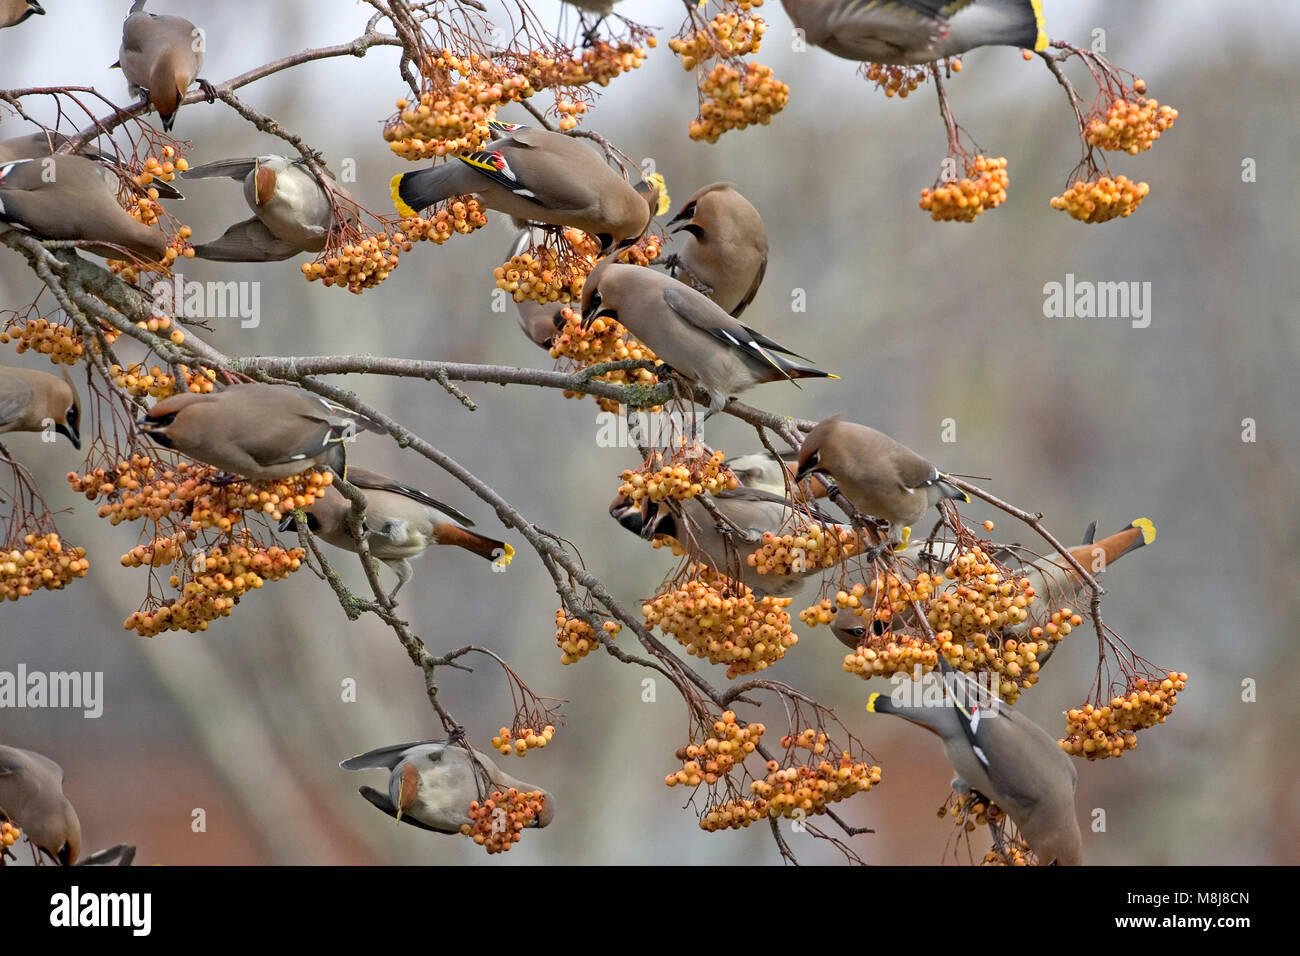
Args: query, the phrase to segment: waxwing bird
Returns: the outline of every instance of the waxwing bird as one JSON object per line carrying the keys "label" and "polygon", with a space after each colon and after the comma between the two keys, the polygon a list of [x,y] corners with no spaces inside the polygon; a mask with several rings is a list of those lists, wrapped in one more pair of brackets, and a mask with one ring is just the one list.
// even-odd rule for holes
{"label": "waxwing bird", "polygon": [[670,275],[696,288],[734,317],[738,317],[752,301],[763,279],[767,265],[768,245],[763,221],[755,208],[729,183],[714,183],[697,191],[669,223],[671,232],[688,234],[680,251],[669,259]]}
{"label": "waxwing bird", "polygon": [[[142,196],[149,189],[157,190],[159,198],[184,199],[183,195],[173,185],[156,178],[146,187],[136,185],[123,168],[118,157],[113,153],[100,149],[90,141],[80,147],[76,154],[99,164],[107,184],[115,193],[120,183],[124,183]],[[0,141],[0,163],[21,159],[39,159],[50,156],[68,142],[69,136],[51,129]]]}
{"label": "waxwing bird", "polygon": [[810,474],[820,471],[830,476],[850,503],[860,512],[890,522],[888,543],[906,546],[910,537],[910,526],[922,519],[928,509],[948,498],[969,501],[968,496],[947,481],[945,475],[929,462],[902,444],[875,429],[847,421],[838,414],[821,422],[808,433],[800,449],[795,480],[801,481]]}
{"label": "waxwing bird", "polygon": [[[757,596],[788,596],[801,588],[805,578],[821,572],[821,567],[813,567],[804,572],[781,575],[760,573],[746,563],[746,556],[760,545],[764,533],[783,534],[795,518],[796,506],[783,495],[776,495],[756,489],[742,487],[714,493],[712,497],[719,514],[730,524],[722,526],[696,498],[686,499],[677,505],[678,511],[645,497],[636,503],[623,496],[617,497],[609,508],[610,514],[626,529],[648,540],[661,536],[672,537],[695,558],[751,588]],[[833,518],[817,510],[801,507],[797,511],[829,526],[834,524]]]}
{"label": "waxwing bird", "polygon": [[333,178],[329,177],[329,190],[324,189],[303,161],[274,155],[218,161],[189,169],[182,175],[187,179],[228,178],[243,182],[245,200],[254,216],[233,225],[218,239],[194,246],[197,257],[218,261],[253,262],[281,261],[303,252],[319,252],[325,248],[331,232],[336,226],[335,203],[346,222],[355,223],[359,215],[358,205]]}
{"label": "waxwing bird", "polygon": [[706,296],[665,274],[647,268],[615,263],[607,258],[598,262],[584,282],[581,304],[584,327],[599,317],[611,317],[622,324],[676,373],[707,391],[709,402],[706,420],[723,409],[730,398],[757,384],[810,377],[838,379],[837,375],[793,363],[783,356],[802,357],[738,321]]}
{"label": "waxwing bird", "polygon": [[863,642],[869,629],[869,623],[868,619],[856,614],[849,608],[840,608],[830,624],[830,631],[840,643],[851,650],[856,650]]}
{"label": "waxwing bird", "polygon": [[145,0],[136,0],[124,22],[119,58],[113,66],[121,68],[128,82],[131,95],[138,97],[147,94],[149,102],[157,111],[167,132],[172,129],[180,102],[193,82],[197,81],[204,57],[204,33],[189,21],[180,17],[160,15],[144,12]]}
{"label": "waxwing bird", "polygon": [[118,246],[149,261],[161,260],[168,244],[162,233],[131,217],[117,202],[116,193],[105,178],[103,167],[81,156],[57,154],[39,159],[21,159],[0,163],[0,221],[28,232],[39,239],[84,241],[88,252],[110,258],[125,258]]}
{"label": "waxwing bird", "polygon": [[[793,485],[796,469],[797,453],[785,453],[775,458],[771,452],[764,451],[729,459],[723,464],[735,474],[742,485],[775,494],[785,496]],[[825,498],[827,490],[824,482],[815,474],[807,478],[814,498]]]}
{"label": "waxwing bird", "polygon": [[926,675],[918,689],[907,682],[894,695],[911,696],[911,701],[899,701],[889,694],[872,693],[866,706],[869,712],[897,715],[938,735],[956,775],[953,788],[965,792],[973,789],[999,805],[1017,825],[1021,833],[1042,864],[1079,865],[1082,861],[1082,841],[1075,810],[1076,769],[1071,759],[1054,740],[1023,713],[990,695],[968,676],[955,671],[941,658],[939,671]]}
{"label": "waxwing bird", "polygon": [[31,844],[62,865],[71,865],[77,862],[81,846],[81,829],[77,814],[63,792],[63,770],[58,764],[41,754],[0,744],[0,809],[24,834]]}
{"label": "waxwing bird", "polygon": [[293,476],[313,468],[328,467],[340,477],[347,478],[345,445],[357,429],[377,430],[373,424],[317,396],[286,386],[247,382],[205,394],[183,392],[154,403],[140,423],[142,430],[156,443],[248,480],[273,480]]}
{"label": "waxwing bird", "polygon": [[437,202],[456,195],[474,194],[484,206],[524,221],[575,227],[599,239],[603,253],[635,242],[649,225],[652,211],[647,196],[641,194],[605,161],[604,157],[580,139],[545,130],[494,122],[491,127],[500,136],[491,143],[491,150],[458,155],[447,163],[395,176],[391,181],[391,194],[398,212],[408,217]]}
{"label": "waxwing bird", "polygon": [[359,793],[380,810],[402,822],[422,829],[451,834],[460,832],[461,825],[473,823],[468,814],[469,803],[490,798],[492,792],[514,788],[521,792],[542,791],[542,809],[532,825],[546,827],[554,817],[554,796],[540,788],[516,779],[503,771],[487,755],[444,741],[426,741],[385,747],[341,761],[340,767],[347,770],[383,769],[390,772],[387,792],[383,793],[368,786],[359,787]]}
{"label": "waxwing bird", "polygon": [[79,432],[80,416],[79,396],[69,377],[59,377],[48,373],[22,368],[0,366],[0,434],[14,431],[43,432],[51,423],[54,431],[65,436],[77,450],[81,445]]}
{"label": "waxwing bird", "polygon": [[1049,45],[1040,0],[890,0],[864,3],[859,0],[781,0],[786,11],[807,42],[846,59],[896,65],[918,65],[957,55],[980,46],[1005,45],[1040,51]]}
{"label": "waxwing bird", "polygon": [[0,0],[0,29],[20,24],[33,15],[44,15],[46,11],[36,0]]}
{"label": "waxwing bird", "polygon": [[[515,552],[510,545],[469,530],[462,525],[473,526],[473,522],[456,510],[421,491],[365,469],[353,467],[348,470],[347,480],[362,490],[366,498],[365,526],[369,551],[377,559],[385,562],[398,576],[398,583],[389,596],[390,602],[413,575],[410,559],[420,557],[431,545],[456,546],[489,559],[501,567],[508,565]],[[330,485],[311,505],[306,513],[307,527],[330,545],[357,553],[358,545],[347,524],[352,502]],[[295,525],[294,517],[287,514],[280,524],[280,531],[290,531]]]}
{"label": "waxwing bird", "polygon": [[[1016,578],[1028,578],[1036,594],[1035,606],[1055,608],[1074,604],[1082,599],[1087,588],[1085,582],[1061,554],[1056,553],[1027,563],[1013,572]],[[1116,559],[1155,541],[1157,528],[1149,519],[1139,516],[1120,531],[1094,542],[1095,522],[1089,525],[1083,544],[1067,549],[1068,553],[1083,567],[1095,576],[1105,571]],[[1023,632],[1031,626],[1027,620],[1003,629],[1005,633],[1015,635]]]}

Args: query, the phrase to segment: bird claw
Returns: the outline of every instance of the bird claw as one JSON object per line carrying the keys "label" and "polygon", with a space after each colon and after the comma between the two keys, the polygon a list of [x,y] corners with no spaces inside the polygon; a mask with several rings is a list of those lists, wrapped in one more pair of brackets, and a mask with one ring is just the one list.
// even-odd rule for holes
{"label": "bird claw", "polygon": [[203,78],[197,78],[196,81],[204,93],[208,103],[215,103],[217,97],[214,85],[209,81]]}

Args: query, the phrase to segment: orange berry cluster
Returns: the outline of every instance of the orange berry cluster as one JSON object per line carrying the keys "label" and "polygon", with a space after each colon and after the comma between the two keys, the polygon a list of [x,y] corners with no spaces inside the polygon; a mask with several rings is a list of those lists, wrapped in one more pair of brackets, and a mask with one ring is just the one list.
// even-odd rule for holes
{"label": "orange berry cluster", "polygon": [[727,58],[745,55],[759,51],[762,36],[767,28],[763,18],[756,16],[741,17],[737,12],[718,12],[704,30],[698,30],[688,39],[677,37],[669,41],[669,48],[681,58],[681,64],[684,70],[691,70],[715,57]]}
{"label": "orange berry cluster", "polygon": [[492,738],[492,746],[506,757],[512,753],[522,758],[530,749],[543,748],[551,741],[555,732],[554,726],[548,725],[539,732],[534,731],[531,727],[522,728],[516,735],[508,727],[501,727],[497,735]]}
{"label": "orange berry cluster", "polygon": [[919,207],[929,212],[933,221],[972,222],[985,211],[996,207],[1005,201],[1009,180],[1005,157],[993,158],[977,155],[967,167],[965,177],[958,181],[922,190]]}
{"label": "orange berry cluster", "polygon": [[704,784],[713,786],[740,764],[756,749],[758,742],[765,732],[764,724],[752,723],[742,727],[738,722],[735,713],[729,710],[722,713],[713,726],[714,735],[705,740],[703,744],[690,744],[678,750],[675,756],[683,762],[682,769],[665,777],[665,784],[670,787],[682,785],[694,788]]}
{"label": "orange berry cluster", "polygon": [[544,304],[552,302],[568,303],[580,298],[582,285],[592,265],[585,257],[572,255],[567,249],[548,245],[515,255],[493,271],[497,288],[510,293],[516,302],[530,300]]}
{"label": "orange berry cluster", "polygon": [[756,780],[751,785],[752,792],[766,804],[768,817],[797,817],[825,813],[831,804],[848,798],[856,793],[869,790],[881,781],[881,767],[854,761],[849,751],[842,751],[837,761],[822,759],[814,765],[797,765],[783,768],[775,761],[769,761],[766,766],[768,773],[764,780]]}
{"label": "orange berry cluster", "polygon": [[621,475],[623,483],[617,492],[635,502],[645,498],[655,501],[662,501],[670,497],[679,500],[692,498],[704,492],[714,493],[737,488],[740,482],[731,471],[723,466],[725,453],[717,450],[707,457],[686,455],[674,463],[653,468],[664,459],[659,451],[655,451],[649,460],[637,470],[625,470]]}
{"label": "orange berry cluster", "polygon": [[310,472],[280,480],[263,482],[235,481],[219,486],[211,482],[219,473],[215,467],[183,461],[169,468],[143,454],[133,454],[129,460],[121,461],[112,469],[97,468],[81,476],[69,472],[67,478],[75,492],[84,493],[88,500],[107,499],[98,509],[98,515],[114,524],[142,519],[158,522],[171,515],[184,516],[189,530],[196,531],[213,528],[226,534],[244,519],[245,511],[259,511],[278,522],[287,511],[309,506],[333,480],[332,472]]}
{"label": "orange berry cluster", "polygon": [[30,350],[48,357],[53,364],[75,365],[83,356],[85,351],[83,339],[80,332],[69,325],[53,323],[43,318],[33,318],[0,332],[0,345],[13,341],[18,355]]}
{"label": "orange berry cluster", "polygon": [[59,590],[74,579],[84,577],[89,567],[84,547],[65,548],[56,532],[42,534],[31,533],[24,536],[20,545],[0,549],[0,598],[12,600],[31,595],[36,589]]}
{"label": "orange berry cluster", "polygon": [[[174,147],[167,145],[161,150],[162,158],[152,155],[146,156],[142,172],[133,177],[133,181],[139,186],[147,189],[155,180],[172,183],[177,172],[186,172],[189,168],[188,161],[182,157],[178,158]],[[150,193],[152,199],[158,199],[156,191]]]}
{"label": "orange berry cluster", "polygon": [[158,537],[145,544],[137,545],[121,557],[120,562],[124,567],[139,567],[143,566],[156,567],[175,563],[183,557],[186,544],[192,539],[194,533],[183,531],[171,536]]}
{"label": "orange berry cluster", "polygon": [[9,821],[0,822],[0,847],[7,848],[11,847],[22,837],[22,831]]}
{"label": "orange berry cluster", "polygon": [[[613,319],[597,317],[585,331],[581,326],[581,317],[575,309],[565,307],[561,314],[565,324],[553,338],[550,353],[552,357],[572,359],[581,367],[630,359],[635,360],[658,361],[653,352],[629,334],[622,325]],[[596,378],[618,384],[635,384],[650,388],[658,384],[658,376],[649,369],[609,371]],[[620,404],[612,399],[596,398],[601,410],[618,413]],[[582,398],[585,393],[577,391],[564,390],[564,398]],[[646,410],[658,411],[658,406]]]}
{"label": "orange berry cluster", "polygon": [[840,563],[858,550],[858,536],[852,529],[837,525],[828,528],[814,522],[796,532],[780,535],[764,531],[759,548],[746,556],[746,564],[761,574],[788,575],[827,569]]}
{"label": "orange berry cluster", "polygon": [[287,550],[276,546],[265,548],[250,539],[247,545],[233,544],[225,548],[215,547],[205,554],[197,554],[185,563],[193,576],[184,582],[175,574],[170,579],[170,586],[181,589],[181,598],[151,611],[137,611],[124,621],[123,629],[136,631],[140,636],[151,637],[167,631],[184,630],[192,633],[207,630],[209,622],[230,614],[242,595],[249,590],[261,588],[265,582],[282,579],[299,568],[305,553],[301,548]]}
{"label": "orange berry cluster", "polygon": [[723,133],[733,129],[742,129],[752,124],[768,124],[773,116],[785,107],[789,94],[788,85],[776,80],[770,67],[750,61],[743,72],[722,63],[717,64],[700,84],[700,92],[704,99],[700,107],[698,118],[690,122],[688,132],[691,139],[715,143]]}
{"label": "orange berry cluster", "polygon": [[[887,98],[897,97],[901,99],[905,98],[930,76],[929,66],[913,66],[865,63],[859,72],[866,79],[874,83],[877,89],[882,89]],[[962,70],[962,62],[960,57],[951,57],[947,62],[948,69],[955,73]]]}
{"label": "orange berry cluster", "polygon": [[[440,55],[428,57],[422,72],[432,81],[432,86],[421,93],[418,103],[413,104],[405,98],[396,100],[399,114],[385,126],[382,134],[391,151],[405,159],[419,161],[483,149],[490,136],[489,124],[501,105],[521,100],[534,92],[525,76],[514,73],[487,57],[472,53],[463,59],[445,48]],[[459,80],[452,81],[452,72],[462,75]]]}
{"label": "orange berry cluster", "polygon": [[[140,362],[124,368],[116,364],[110,367],[114,383],[129,394],[138,397],[150,396],[161,399],[177,392],[175,377],[156,365],[146,369]],[[196,393],[212,392],[215,373],[212,369],[192,370],[182,365],[187,390]]]}
{"label": "orange berry cluster", "polygon": [[1166,105],[1160,105],[1157,100],[1139,96],[1134,100],[1118,96],[1111,101],[1104,117],[1096,110],[1087,126],[1085,137],[1089,144],[1107,150],[1128,152],[1131,156],[1150,149],[1163,132],[1171,128],[1178,116],[1178,111]]}
{"label": "orange berry cluster", "polygon": [[532,52],[517,68],[535,90],[573,88],[594,84],[604,87],[620,74],[639,68],[648,56],[646,47],[657,47],[657,39],[651,34],[645,41],[645,47],[626,41],[615,44],[602,40],[586,47],[578,57],[551,57],[539,52]]}
{"label": "orange berry cluster", "polygon": [[986,852],[980,866],[1027,866],[1036,865],[1036,859],[1027,842],[1021,837],[1017,837],[1014,842],[1004,842],[1000,848],[996,846]]}
{"label": "orange berry cluster", "polygon": [[507,851],[522,838],[522,831],[531,824],[541,814],[543,807],[543,796],[541,791],[520,792],[515,788],[511,788],[504,793],[497,791],[488,799],[481,803],[474,801],[469,805],[468,814],[473,822],[461,825],[460,832],[472,838],[476,844],[484,847],[490,855]]}
{"label": "orange berry cluster", "polygon": [[728,665],[727,678],[758,671],[783,658],[787,649],[797,643],[786,609],[793,599],[765,596],[757,601],[749,587],[731,580],[706,566],[695,565],[690,569],[693,576],[680,587],[657,595],[642,607],[648,628],[657,627],[671,635],[684,647],[689,655]]}
{"label": "orange berry cluster", "polygon": [[399,251],[409,251],[410,243],[402,236],[390,236],[386,233],[377,233],[358,238],[356,242],[348,243],[334,250],[328,250],[315,262],[302,264],[301,269],[308,282],[320,280],[324,286],[339,286],[357,294],[384,281],[399,264]]}
{"label": "orange berry cluster", "polygon": [[1077,181],[1061,195],[1053,197],[1051,201],[1052,208],[1065,211],[1074,219],[1088,223],[1101,223],[1128,216],[1135,212],[1149,193],[1151,187],[1145,182],[1133,182],[1121,174],[1114,179],[1103,177],[1096,181]]}
{"label": "orange berry cluster", "polygon": [[[466,195],[453,197],[437,205],[434,210],[424,215],[402,219],[398,225],[401,230],[394,238],[398,242],[430,241],[439,245],[443,244],[454,234],[469,234],[487,223],[486,210],[475,197]],[[404,244],[403,251],[408,251]]]}
{"label": "orange berry cluster", "polygon": [[1182,672],[1168,672],[1163,679],[1139,678],[1131,685],[1133,689],[1126,695],[1113,697],[1108,704],[1100,706],[1088,705],[1067,711],[1066,737],[1059,742],[1063,750],[1074,756],[1083,756],[1090,760],[1122,755],[1125,750],[1134,750],[1137,744],[1136,732],[1164,722],[1177,702],[1177,692],[1184,689],[1188,676]]}
{"label": "orange berry cluster", "polygon": [[[556,644],[562,651],[561,662],[566,665],[576,662],[598,647],[600,643],[595,636],[592,627],[580,618],[568,618],[563,609],[556,609]],[[621,630],[623,625],[614,621],[603,621],[602,629],[613,639]]]}
{"label": "orange berry cluster", "polygon": [[635,243],[621,251],[616,257],[616,262],[640,266],[648,266],[658,259],[661,249],[661,238],[647,233]]}
{"label": "orange berry cluster", "polygon": [[[926,674],[937,666],[938,652],[926,637],[887,629],[877,636],[869,627],[861,645],[842,659],[843,670],[866,679],[876,676],[891,676],[897,673],[913,674],[917,666]],[[825,599],[800,613],[800,619],[809,626],[828,624],[834,619],[837,608],[851,610],[865,621],[888,620],[892,608],[902,603],[899,599],[912,585],[891,574],[888,578],[889,599],[879,599],[874,605],[863,601],[868,589],[864,583],[858,581],[848,590],[838,590],[834,602]],[[878,591],[887,586],[877,577],[873,582]]]}

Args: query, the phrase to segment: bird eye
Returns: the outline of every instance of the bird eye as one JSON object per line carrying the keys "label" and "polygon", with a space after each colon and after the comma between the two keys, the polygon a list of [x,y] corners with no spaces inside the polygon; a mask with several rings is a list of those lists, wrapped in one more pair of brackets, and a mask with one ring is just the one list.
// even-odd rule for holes
{"label": "bird eye", "polygon": [[865,633],[865,627],[860,625],[849,629],[848,633],[856,637],[862,637]]}

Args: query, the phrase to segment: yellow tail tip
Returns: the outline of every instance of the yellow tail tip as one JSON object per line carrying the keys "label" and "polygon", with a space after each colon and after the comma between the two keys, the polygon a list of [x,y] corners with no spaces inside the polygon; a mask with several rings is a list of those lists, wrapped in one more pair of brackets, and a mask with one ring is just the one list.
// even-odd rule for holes
{"label": "yellow tail tip", "polygon": [[658,195],[658,202],[654,213],[656,217],[665,214],[671,207],[671,201],[665,179],[662,174],[656,172],[648,174],[645,178],[646,182],[654,186]]}
{"label": "yellow tail tip", "polygon": [[875,711],[875,706],[877,699],[882,695],[878,692],[873,692],[869,697],[866,706],[866,711],[874,713]]}
{"label": "yellow tail tip", "polygon": [[400,184],[405,174],[396,174],[390,181],[390,194],[395,207],[399,214],[407,218],[415,217],[418,213],[401,198],[399,192]]}
{"label": "yellow tail tip", "polygon": [[502,543],[503,554],[494,560],[493,564],[497,567],[503,568],[509,566],[515,555],[515,550],[509,543]]}
{"label": "yellow tail tip", "polygon": [[836,374],[827,373],[826,378],[833,380],[839,380],[842,378]]}
{"label": "yellow tail tip", "polygon": [[1157,530],[1153,522],[1149,518],[1141,517],[1134,520],[1130,526],[1137,528],[1141,531],[1144,544],[1150,544],[1156,539]]}
{"label": "yellow tail tip", "polygon": [[1041,0],[1031,0],[1037,28],[1037,34],[1034,49],[1037,53],[1048,48],[1049,40],[1046,30],[1045,19],[1042,11]]}
{"label": "yellow tail tip", "polygon": [[905,551],[910,540],[910,526],[904,526],[903,531],[902,540],[900,544],[896,545],[894,549],[897,552]]}

